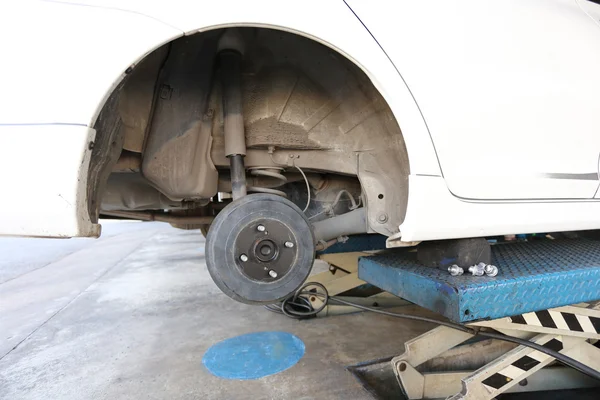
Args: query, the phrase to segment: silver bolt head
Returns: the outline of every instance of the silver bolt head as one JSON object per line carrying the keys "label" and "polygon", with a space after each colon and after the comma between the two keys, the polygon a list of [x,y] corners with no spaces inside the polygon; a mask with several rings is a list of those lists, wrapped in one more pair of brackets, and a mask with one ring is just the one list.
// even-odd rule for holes
{"label": "silver bolt head", "polygon": [[257,228],[258,231],[263,232],[264,232],[266,228],[264,228],[266,227],[262,225],[258,225]]}
{"label": "silver bolt head", "polygon": [[464,270],[460,267],[457,265],[455,264],[449,267],[448,268],[448,272],[453,276],[458,276],[463,274],[464,272]]}
{"label": "silver bolt head", "polygon": [[248,256],[245,254],[241,254],[240,257],[239,257],[242,262],[244,262],[248,261]]}
{"label": "silver bolt head", "polygon": [[292,242],[288,241],[285,242],[285,247],[289,248],[293,248],[294,246],[294,244]]}
{"label": "silver bolt head", "polygon": [[474,265],[470,267],[469,266],[468,271],[472,273],[473,276],[480,276],[484,275],[484,268],[480,267],[478,266],[480,265]]}
{"label": "silver bolt head", "polygon": [[383,223],[387,222],[388,218],[387,214],[383,213],[382,213],[378,215],[378,222]]}
{"label": "silver bolt head", "polygon": [[269,270],[269,276],[273,278],[277,278],[278,275],[276,271],[272,270]]}
{"label": "silver bolt head", "polygon": [[497,275],[499,271],[497,267],[493,265],[486,265],[485,270],[486,275],[493,277]]}

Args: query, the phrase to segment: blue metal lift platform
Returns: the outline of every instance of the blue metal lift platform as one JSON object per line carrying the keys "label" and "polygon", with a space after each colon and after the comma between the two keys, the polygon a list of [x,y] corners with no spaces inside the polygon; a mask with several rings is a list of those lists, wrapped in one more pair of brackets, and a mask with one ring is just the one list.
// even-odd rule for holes
{"label": "blue metal lift platform", "polygon": [[600,241],[581,239],[548,240],[542,239],[537,241],[497,244],[492,246],[492,263],[499,268],[499,274],[495,277],[463,275],[451,276],[447,271],[422,266],[417,262],[416,253],[404,249],[361,258],[358,267],[358,278],[425,308],[443,315],[453,321],[461,323],[474,321],[495,319],[585,302],[600,300]]}

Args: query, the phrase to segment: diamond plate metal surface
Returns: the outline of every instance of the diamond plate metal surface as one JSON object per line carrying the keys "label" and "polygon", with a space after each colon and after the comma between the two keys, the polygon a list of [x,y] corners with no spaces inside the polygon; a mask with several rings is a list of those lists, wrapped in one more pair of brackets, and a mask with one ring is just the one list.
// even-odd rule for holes
{"label": "diamond plate metal surface", "polygon": [[423,307],[439,313],[456,322],[464,322],[486,319],[493,319],[588,301],[600,300],[600,242],[581,239],[567,240],[544,240],[528,242],[492,245],[492,261],[501,270],[496,277],[450,276],[447,271],[421,266],[416,259],[416,253],[403,251],[361,258],[359,262],[359,278]]}

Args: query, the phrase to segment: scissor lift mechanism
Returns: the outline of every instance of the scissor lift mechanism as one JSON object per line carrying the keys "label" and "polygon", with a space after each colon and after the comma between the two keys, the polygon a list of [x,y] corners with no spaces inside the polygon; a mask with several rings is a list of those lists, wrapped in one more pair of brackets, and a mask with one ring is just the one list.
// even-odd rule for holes
{"label": "scissor lift mechanism", "polygon": [[[336,294],[367,282],[420,306],[443,315],[454,322],[480,329],[492,329],[504,334],[532,341],[566,355],[600,372],[600,303],[596,303],[600,298],[600,241],[568,240],[493,245],[493,262],[501,270],[497,277],[450,276],[447,272],[418,265],[414,253],[406,250],[359,258],[366,253],[352,253],[323,256],[332,266],[331,272],[314,276]],[[509,344],[491,339],[476,342],[472,334],[444,326],[440,326],[405,343],[405,352],[391,361],[398,382],[408,399],[492,399],[505,392],[570,389],[600,386],[599,382],[567,367],[557,366],[553,357],[529,347]],[[335,277],[336,268],[342,271]]]}
{"label": "scissor lift mechanism", "polygon": [[[471,334],[442,326],[429,331],[405,344],[405,353],[392,359],[392,365],[399,383],[408,399],[425,399],[448,398],[453,400],[464,399],[492,399],[505,392],[568,389],[598,386],[599,382],[565,367],[555,367],[543,369],[555,361],[552,357],[529,347],[518,346],[498,356],[475,371],[443,371],[431,372],[418,367],[455,348],[463,357],[482,358],[480,353],[491,350],[477,342],[462,346],[458,346],[472,338]],[[600,339],[600,335],[594,326],[600,331],[600,313],[597,309],[580,306],[568,306],[543,311],[477,323],[471,323],[466,325],[492,328],[502,333],[534,341],[577,360],[595,369],[600,371],[600,349],[590,342]],[[578,330],[571,330],[567,323],[567,321],[578,321]],[[487,339],[488,347],[492,346]]]}

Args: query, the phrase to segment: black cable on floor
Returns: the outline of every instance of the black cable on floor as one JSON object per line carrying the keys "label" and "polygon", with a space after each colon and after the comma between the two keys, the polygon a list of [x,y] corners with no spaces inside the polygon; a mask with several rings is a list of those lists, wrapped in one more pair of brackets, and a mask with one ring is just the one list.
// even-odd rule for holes
{"label": "black cable on floor", "polygon": [[[329,295],[326,288],[322,284],[315,282],[308,282],[303,285],[291,296],[276,304],[264,306],[267,310],[285,315],[292,318],[299,319],[311,318],[315,316],[326,307],[328,303],[332,301],[341,304],[376,313],[393,317],[427,322],[445,326],[454,329],[469,333],[475,336],[480,336],[509,342],[528,347],[546,354],[554,358],[558,361],[591,377],[600,380],[600,372],[568,356],[531,341],[495,332],[483,331],[447,321],[442,321],[431,318],[407,314],[397,313],[368,307]],[[310,297],[304,296],[313,296],[321,298],[324,303],[317,309],[313,309]],[[306,289],[313,286],[316,289],[310,290]]]}
{"label": "black cable on floor", "polygon": [[[272,312],[282,314],[294,319],[305,319],[314,317],[326,307],[330,298],[326,288],[322,284],[315,282],[305,284],[296,291],[294,295],[290,296],[277,304],[264,305],[266,309]],[[314,309],[310,300],[310,297],[302,297],[305,296],[311,296],[311,295],[319,297],[323,299],[323,304],[316,309]],[[309,286],[319,288],[323,292],[310,291],[302,290]]]}

